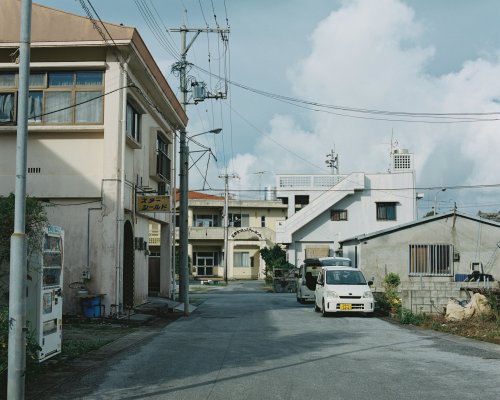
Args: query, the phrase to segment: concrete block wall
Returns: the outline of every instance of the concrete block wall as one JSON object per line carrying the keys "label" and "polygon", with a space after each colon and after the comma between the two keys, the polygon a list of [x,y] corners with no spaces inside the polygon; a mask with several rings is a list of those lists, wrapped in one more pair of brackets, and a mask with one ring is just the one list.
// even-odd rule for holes
{"label": "concrete block wall", "polygon": [[468,299],[465,288],[490,288],[499,287],[499,282],[426,282],[424,283],[412,283],[402,284],[401,293],[402,307],[410,310],[414,313],[444,313],[449,299],[454,298],[462,300]]}

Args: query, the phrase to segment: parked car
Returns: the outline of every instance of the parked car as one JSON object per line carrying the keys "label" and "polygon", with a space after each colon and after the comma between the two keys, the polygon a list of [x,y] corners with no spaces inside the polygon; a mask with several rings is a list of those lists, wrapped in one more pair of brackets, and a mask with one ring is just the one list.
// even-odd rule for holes
{"label": "parked car", "polygon": [[315,297],[315,292],[318,274],[322,266],[336,265],[339,266],[351,266],[351,261],[349,258],[339,257],[323,257],[319,258],[313,258],[305,259],[299,268],[296,274],[296,293],[297,301],[301,303],[308,301],[314,301]]}
{"label": "parked car", "polygon": [[324,317],[330,313],[347,312],[361,312],[368,316],[373,315],[374,309],[374,298],[370,286],[374,283],[370,281],[367,282],[362,272],[357,268],[341,266],[324,266],[319,270],[315,292],[315,311],[321,311]]}

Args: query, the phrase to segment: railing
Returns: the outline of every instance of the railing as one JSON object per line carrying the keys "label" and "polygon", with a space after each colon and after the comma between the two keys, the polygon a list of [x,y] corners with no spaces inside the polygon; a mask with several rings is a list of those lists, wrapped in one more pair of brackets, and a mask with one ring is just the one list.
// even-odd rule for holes
{"label": "railing", "polygon": [[327,175],[324,174],[320,175],[278,175],[278,188],[281,189],[306,188],[323,188],[332,187],[336,185],[348,176],[346,175]]}

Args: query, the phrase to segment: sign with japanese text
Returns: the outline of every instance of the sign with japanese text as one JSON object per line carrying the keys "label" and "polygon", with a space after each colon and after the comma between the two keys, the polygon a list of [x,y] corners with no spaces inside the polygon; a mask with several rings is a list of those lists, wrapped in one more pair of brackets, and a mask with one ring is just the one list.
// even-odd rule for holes
{"label": "sign with japanese text", "polygon": [[153,196],[137,195],[137,210],[145,212],[170,212],[170,196],[160,195]]}

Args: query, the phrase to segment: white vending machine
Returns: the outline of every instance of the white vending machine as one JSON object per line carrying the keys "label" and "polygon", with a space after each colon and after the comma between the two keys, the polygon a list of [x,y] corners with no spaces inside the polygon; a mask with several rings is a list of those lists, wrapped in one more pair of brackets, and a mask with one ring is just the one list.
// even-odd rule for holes
{"label": "white vending machine", "polygon": [[63,279],[64,247],[64,232],[59,226],[49,225],[45,230],[41,245],[29,259],[28,270],[27,313],[27,327],[29,331],[33,332],[41,349],[38,353],[38,357],[41,362],[61,352],[62,334]]}

